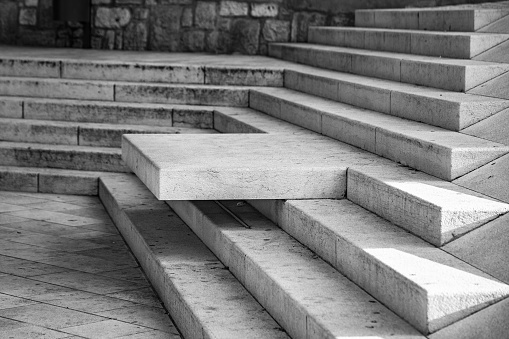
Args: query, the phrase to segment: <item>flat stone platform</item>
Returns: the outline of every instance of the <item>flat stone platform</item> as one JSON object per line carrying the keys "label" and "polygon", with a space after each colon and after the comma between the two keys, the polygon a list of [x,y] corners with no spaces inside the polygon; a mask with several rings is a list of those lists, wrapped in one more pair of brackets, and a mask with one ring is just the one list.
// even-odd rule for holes
{"label": "flat stone platform", "polygon": [[346,190],[346,172],[349,167],[375,165],[382,160],[376,156],[337,141],[316,135],[250,134],[194,135],[190,137],[183,135],[124,135],[122,152],[124,161],[137,175],[159,200],[207,200],[230,199],[292,199],[315,198],[337,198],[344,197]]}
{"label": "flat stone platform", "polygon": [[0,192],[0,337],[17,339],[38,338],[133,338],[176,339],[181,337],[124,241],[106,212],[98,197],[14,192]]}

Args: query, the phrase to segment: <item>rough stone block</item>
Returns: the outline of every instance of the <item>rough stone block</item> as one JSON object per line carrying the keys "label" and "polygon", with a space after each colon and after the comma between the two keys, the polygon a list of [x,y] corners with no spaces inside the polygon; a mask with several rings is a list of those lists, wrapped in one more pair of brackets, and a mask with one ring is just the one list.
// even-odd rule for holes
{"label": "rough stone block", "polygon": [[224,16],[247,16],[249,11],[249,5],[247,2],[229,1],[221,1],[219,15]]}
{"label": "rough stone block", "polygon": [[31,26],[35,26],[37,23],[37,9],[35,8],[21,8],[19,14],[19,23],[20,25]]}
{"label": "rough stone block", "polygon": [[216,23],[217,11],[217,4],[214,2],[206,2],[198,1],[196,6],[195,15],[195,23],[198,27],[206,29],[211,29],[215,28]]}
{"label": "rough stone block", "polygon": [[290,32],[290,22],[285,21],[281,20],[274,20],[270,19],[265,22],[262,32],[264,39],[269,42],[281,42],[289,40]]}
{"label": "rough stone block", "polygon": [[215,85],[226,85],[249,86],[260,86],[283,87],[283,69],[252,68],[240,67],[216,67],[210,66],[205,69],[205,83]]}
{"label": "rough stone block", "polygon": [[252,3],[251,6],[251,16],[256,17],[275,17],[278,15],[279,9],[279,5],[274,3]]}
{"label": "rough stone block", "polygon": [[116,8],[100,7],[96,9],[95,23],[96,27],[103,28],[118,29],[126,26],[131,20],[131,12],[126,8]]}

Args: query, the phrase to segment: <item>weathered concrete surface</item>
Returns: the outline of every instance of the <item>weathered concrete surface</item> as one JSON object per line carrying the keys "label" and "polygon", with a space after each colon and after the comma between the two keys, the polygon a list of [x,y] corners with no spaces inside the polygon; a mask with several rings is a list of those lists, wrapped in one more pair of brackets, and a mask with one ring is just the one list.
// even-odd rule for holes
{"label": "weathered concrete surface", "polygon": [[354,167],[349,169],[348,175],[347,198],[357,204],[430,242],[436,246],[440,246],[468,232],[509,211],[509,205],[491,199],[478,193],[407,168],[395,166],[386,165],[382,167]]}
{"label": "weathered concrete surface", "polygon": [[486,9],[445,7],[443,8],[417,8],[397,9],[375,10],[356,10],[355,25],[358,27],[372,27],[398,29],[415,29],[437,31],[450,31],[465,32],[486,31],[481,28],[488,26],[504,16],[509,15],[509,10],[497,9]]}
{"label": "weathered concrete surface", "polygon": [[34,78],[10,77],[0,77],[0,95],[13,96],[26,96],[48,98],[78,99],[83,100],[105,100],[114,101],[114,87],[112,83],[74,80],[64,80],[45,78],[40,79]]}
{"label": "weathered concrete surface", "polygon": [[289,338],[286,334],[270,316],[243,287],[228,270],[192,232],[178,216],[163,202],[158,202],[136,177],[127,175],[101,177],[100,197],[112,218],[141,264],[183,335],[189,338],[237,338],[256,339],[260,338],[281,339]]}
{"label": "weathered concrete surface", "polygon": [[19,119],[23,118],[23,100],[20,98],[14,98],[2,97],[0,100],[0,118],[17,118]]}
{"label": "weathered concrete surface", "polygon": [[3,59],[0,59],[0,76],[28,77],[60,78],[60,61],[56,60],[30,59],[12,59],[7,58]]}
{"label": "weathered concrete surface", "polygon": [[191,136],[177,135],[125,135],[122,147],[124,160],[159,200],[202,200],[235,199],[339,198],[345,195],[346,169],[353,165],[361,166],[376,163],[378,158],[342,143],[319,136],[265,135],[248,134],[240,135],[195,135]]}
{"label": "weathered concrete surface", "polygon": [[506,41],[485,52],[478,55],[473,59],[475,60],[491,62],[509,63],[509,41]]}
{"label": "weathered concrete surface", "polygon": [[109,173],[101,172],[79,171],[45,168],[0,166],[0,190],[7,190],[46,193],[67,194],[94,195],[98,195],[98,177],[105,175]]}
{"label": "weathered concrete surface", "polygon": [[175,85],[159,84],[137,83],[118,83],[115,87],[115,101],[131,102],[175,104],[206,105],[229,106],[245,107],[248,105],[249,93],[249,87],[220,86],[204,85]]}
{"label": "weathered concrete surface", "polygon": [[509,232],[506,231],[509,226],[509,214],[506,214],[467,234],[458,239],[451,242],[443,247],[444,250],[465,261],[477,267],[487,273],[509,284],[509,272],[508,268],[509,256]]}
{"label": "weathered concrete surface", "polygon": [[397,54],[386,52],[359,50],[354,50],[342,47],[328,46],[309,44],[271,44],[269,48],[269,55],[291,61],[317,67],[402,82],[456,91],[465,91],[494,78],[499,75],[509,70],[509,65],[468,60],[449,59],[405,54]]}
{"label": "weathered concrete surface", "polygon": [[509,191],[507,188],[507,184],[509,181],[509,155],[505,155],[477,169],[453,181],[456,184],[484,194],[486,195],[503,201],[509,203]]}
{"label": "weathered concrete surface", "polygon": [[506,15],[506,16],[480,29],[479,28],[479,32],[494,33],[498,33],[507,34],[508,31],[509,33],[509,15]]}
{"label": "weathered concrete surface", "polygon": [[504,74],[487,81],[480,85],[476,87],[469,90],[468,93],[487,96],[492,97],[505,99],[509,99],[509,72]]}
{"label": "weathered concrete surface", "polygon": [[168,65],[157,63],[152,63],[149,61],[141,63],[117,61],[62,61],[61,77],[70,79],[104,80],[146,82],[181,83],[186,83],[195,84],[204,83],[204,73],[203,68],[199,66],[174,64]]}
{"label": "weathered concrete surface", "polygon": [[509,152],[509,147],[485,140],[411,121],[376,112],[370,111],[286,89],[258,89],[252,90],[250,103],[251,107],[281,119],[333,138],[353,145],[397,162],[407,165],[446,180],[451,180],[471,171],[504,154]]}
{"label": "weathered concrete surface", "polygon": [[37,192],[38,192],[38,174],[34,171],[30,171],[26,169],[13,167],[0,166],[0,190],[9,191]]}
{"label": "weathered concrete surface", "polygon": [[507,321],[509,314],[509,299],[503,300],[460,321],[431,335],[429,339],[448,339],[452,338],[473,339],[494,339],[503,338],[508,335],[509,327]]}
{"label": "weathered concrete surface", "polygon": [[280,212],[280,227],[323,258],[365,290],[424,333],[434,332],[509,295],[509,286],[496,281],[492,277],[452,256],[358,206],[346,200],[291,200],[283,202]]}
{"label": "weathered concrete surface", "polygon": [[216,132],[213,130],[200,129],[192,128],[164,127],[133,125],[96,124],[82,124],[84,123],[78,125],[79,131],[78,144],[84,146],[115,147],[121,147],[123,134],[205,134],[210,134]]}
{"label": "weathered concrete surface", "polygon": [[92,171],[123,172],[131,172],[121,160],[121,153],[119,149],[109,148],[42,144],[7,142],[2,141],[0,144],[0,166],[7,166],[34,167],[42,167]]}
{"label": "weathered concrete surface", "polygon": [[3,141],[39,143],[69,145],[78,145],[78,126],[64,122],[46,121],[42,122],[34,120],[20,119],[14,119],[0,118],[0,130],[2,130],[1,139]]}
{"label": "weathered concrete surface", "polygon": [[299,66],[285,72],[285,87],[314,95],[360,107],[448,129],[458,131],[471,125],[508,107],[509,100],[505,100],[436,89],[349,74],[334,72],[307,66]]}
{"label": "weathered concrete surface", "polygon": [[509,145],[509,109],[506,109],[471,126],[461,131],[462,133],[493,141],[502,144]]}
{"label": "weathered concrete surface", "polygon": [[319,44],[384,51],[442,57],[465,59],[470,59],[509,39],[509,35],[505,34],[472,33],[462,32],[434,32],[415,30],[392,30],[375,28],[327,27],[311,27],[309,31],[309,42]]}
{"label": "weathered concrete surface", "polygon": [[247,229],[229,214],[212,201],[204,202],[168,201],[168,203],[193,230],[230,269],[240,281],[287,331],[292,338],[299,339],[337,338],[346,337],[377,337],[424,338],[419,333],[358,287],[272,223],[246,204],[237,205],[237,201],[221,201],[222,205],[251,228]]}
{"label": "weathered concrete surface", "polygon": [[24,119],[51,120],[102,123],[135,124],[139,124],[163,126],[172,126],[173,106],[154,104],[122,103],[118,102],[94,101],[50,99],[17,98],[24,103]]}

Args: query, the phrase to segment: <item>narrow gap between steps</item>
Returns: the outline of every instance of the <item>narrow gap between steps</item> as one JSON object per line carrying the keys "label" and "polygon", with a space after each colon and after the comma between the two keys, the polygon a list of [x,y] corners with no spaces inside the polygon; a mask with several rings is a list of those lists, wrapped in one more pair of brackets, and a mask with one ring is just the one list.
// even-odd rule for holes
{"label": "narrow gap between steps", "polygon": [[21,107],[22,119],[25,119],[25,101],[22,101],[21,103]]}

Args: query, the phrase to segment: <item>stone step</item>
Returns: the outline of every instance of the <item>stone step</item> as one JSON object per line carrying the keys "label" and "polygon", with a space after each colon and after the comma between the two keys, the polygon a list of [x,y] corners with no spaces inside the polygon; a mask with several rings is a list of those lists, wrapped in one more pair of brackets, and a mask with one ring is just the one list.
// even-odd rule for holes
{"label": "stone step", "polygon": [[509,63],[509,41],[506,41],[485,52],[480,54],[474,58],[474,60],[490,62]]}
{"label": "stone step", "polygon": [[436,8],[409,8],[401,9],[355,10],[355,26],[362,27],[421,30],[440,31],[476,32],[502,18],[509,15],[509,9],[487,8],[471,8],[440,7]]}
{"label": "stone step", "polygon": [[46,193],[88,195],[98,195],[98,179],[102,176],[110,174],[106,172],[100,172],[69,170],[48,168],[22,167],[4,166],[0,166],[0,190],[9,191],[16,191]]}
{"label": "stone step", "polygon": [[405,167],[400,167],[393,164],[384,164],[384,166],[358,167],[349,168],[347,183],[347,198],[353,202],[407,230],[429,242],[437,246],[441,246],[509,211],[509,205],[472,190],[466,189],[456,184],[438,179]]}
{"label": "stone step", "polygon": [[[0,76],[29,77],[114,81],[171,83],[250,86],[283,86],[283,65],[266,65],[269,59],[261,57],[254,57],[239,56],[229,64],[215,63],[198,56],[175,58],[171,56],[155,61],[153,57],[149,55],[134,57],[125,54],[117,54],[117,58],[112,58],[108,52],[80,58],[64,57],[60,55],[56,57],[43,57],[4,55],[0,54]],[[248,63],[241,63],[245,58]]]}
{"label": "stone step", "polygon": [[0,95],[7,96],[21,96],[62,99],[94,100],[145,103],[180,104],[203,105],[236,106],[246,106],[248,101],[249,87],[204,85],[149,83],[119,82],[87,80],[75,80],[42,78],[0,77]]}
{"label": "stone step", "polygon": [[159,200],[206,200],[229,199],[291,199],[314,198],[339,198],[345,195],[347,169],[351,166],[369,166],[384,160],[352,146],[318,135],[309,133],[305,134],[227,134],[205,135],[123,135],[122,155],[125,162]]}
{"label": "stone step", "polygon": [[509,152],[508,146],[412,121],[363,109],[294,91],[280,88],[280,89],[260,89],[251,91],[250,107],[275,117],[349,144],[446,180],[452,180],[473,170]]}
{"label": "stone step", "polygon": [[91,146],[108,147],[121,147],[122,134],[148,134],[152,133],[161,134],[186,134],[215,133],[214,129],[205,129],[133,125],[127,125],[88,123],[18,119],[0,118],[1,141],[23,142],[51,144]]}
{"label": "stone step", "polygon": [[470,232],[462,237],[451,242],[442,248],[456,257],[461,259],[499,279],[509,285],[509,270],[507,270],[507,263],[509,260],[509,232],[507,232],[507,226],[509,223],[509,214],[505,214],[504,216],[500,217],[477,229]]}
{"label": "stone step", "polygon": [[285,87],[302,92],[360,107],[444,128],[455,131],[459,131],[509,107],[509,100],[474,95],[436,89],[350,74],[342,73],[306,66],[300,66],[285,71]]}
{"label": "stone step", "polygon": [[145,104],[116,102],[80,100],[54,99],[0,96],[0,118],[20,118],[39,120],[53,120],[100,123],[131,124],[140,124],[154,126],[205,128],[213,128],[213,114],[214,106],[171,105],[143,103]]}
{"label": "stone step", "polygon": [[470,60],[441,58],[385,52],[370,51],[340,47],[297,43],[275,43],[269,45],[269,55],[286,60],[321,68],[407,83],[455,91],[464,92],[473,88],[504,73],[509,71],[509,65],[497,63],[482,62]]}
{"label": "stone step", "polygon": [[[432,333],[476,312],[504,298],[509,296],[509,287],[477,269],[345,199],[341,200],[324,200],[302,200],[270,201],[277,213],[276,218],[280,227],[301,243],[309,248],[354,282],[425,334]],[[234,207],[234,212],[240,209]],[[257,202],[253,201],[256,208]]]}
{"label": "stone step", "polygon": [[454,181],[456,184],[484,194],[502,201],[509,203],[509,192],[507,184],[509,181],[509,155],[505,155],[459,178]]}
{"label": "stone step", "polygon": [[387,338],[391,336],[403,338],[424,338],[418,332],[376,300],[275,225],[248,205],[233,201],[209,202],[169,201],[167,202],[215,254],[234,274],[237,278],[288,333],[293,339],[304,339],[360,337]]}
{"label": "stone step", "polygon": [[[360,197],[374,195],[375,205],[364,204],[363,206],[404,228],[439,246],[485,223],[505,212],[509,206],[492,201],[486,196],[425,174],[399,166],[390,161],[379,159],[378,165],[374,166],[372,171],[368,171],[365,167],[352,167],[348,169],[347,180],[348,184],[352,184],[352,191],[347,193],[351,199],[357,199],[356,194]],[[223,133],[242,133],[248,125],[260,132],[280,134],[285,133],[299,133],[299,128],[294,125],[282,122],[272,117],[253,110],[245,109],[239,111],[229,108],[220,108],[215,115],[219,131]],[[277,200],[249,200],[250,204],[263,211],[265,215],[275,222],[280,224]]]}
{"label": "stone step", "polygon": [[282,339],[289,338],[281,328],[218,259],[164,202],[157,201],[137,178],[132,175],[119,175],[102,177],[100,184],[100,197],[108,212],[142,266],[183,336],[187,338],[221,338],[230,339],[237,338],[256,339],[254,338]]}
{"label": "stone step", "polygon": [[471,126],[461,131],[462,133],[474,136],[499,143],[506,145],[509,145],[509,133],[506,132],[509,131],[509,108],[502,111]]}
{"label": "stone step", "polygon": [[509,34],[474,33],[460,32],[436,32],[413,30],[401,30],[377,28],[341,27],[309,27],[308,39],[309,43],[364,49],[440,57],[464,59],[470,59],[508,40]]}
{"label": "stone step", "polygon": [[476,87],[469,90],[468,93],[485,96],[505,99],[509,99],[509,72],[500,75]]}
{"label": "stone step", "polygon": [[131,172],[124,164],[121,158],[121,150],[116,148],[77,146],[11,142],[0,141],[0,166],[31,167],[40,167],[90,171],[121,172]]}

